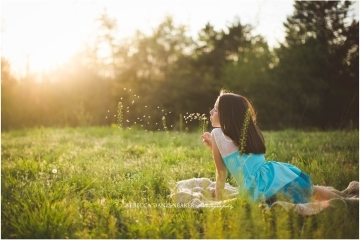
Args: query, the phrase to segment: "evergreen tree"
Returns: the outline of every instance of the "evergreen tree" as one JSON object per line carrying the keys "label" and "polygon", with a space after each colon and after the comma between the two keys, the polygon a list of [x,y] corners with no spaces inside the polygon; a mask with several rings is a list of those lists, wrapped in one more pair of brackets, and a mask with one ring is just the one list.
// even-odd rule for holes
{"label": "evergreen tree", "polygon": [[279,62],[274,70],[274,78],[276,82],[276,94],[282,97],[273,103],[281,106],[283,117],[278,124],[283,124],[287,121],[292,127],[313,127],[326,128],[343,127],[351,122],[358,124],[358,77],[358,21],[349,20],[348,13],[351,5],[350,1],[295,1],[294,6],[295,10],[293,15],[287,18],[286,26],[286,41],[276,51]]}

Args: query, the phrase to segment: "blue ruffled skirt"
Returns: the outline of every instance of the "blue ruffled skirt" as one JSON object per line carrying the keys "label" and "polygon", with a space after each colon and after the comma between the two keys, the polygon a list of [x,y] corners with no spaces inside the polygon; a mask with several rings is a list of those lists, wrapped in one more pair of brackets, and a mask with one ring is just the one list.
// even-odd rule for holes
{"label": "blue ruffled skirt", "polygon": [[246,190],[254,200],[264,200],[270,202],[277,198],[284,197],[286,201],[291,201],[295,203],[308,203],[313,193],[313,185],[309,176],[301,171],[300,169],[290,164],[273,161],[266,161],[264,155],[265,154],[245,154],[241,155],[237,152],[235,152],[223,158],[223,160],[229,171],[232,174],[240,188]]}

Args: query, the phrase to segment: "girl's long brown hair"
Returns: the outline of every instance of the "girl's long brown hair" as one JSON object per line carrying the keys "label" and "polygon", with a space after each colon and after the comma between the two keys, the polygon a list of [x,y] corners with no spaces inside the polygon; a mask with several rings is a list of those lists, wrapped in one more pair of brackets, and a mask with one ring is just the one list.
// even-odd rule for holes
{"label": "girl's long brown hair", "polygon": [[[219,118],[220,122],[221,128],[225,135],[231,138],[235,145],[239,146],[239,151],[243,154],[248,154],[252,153],[257,154],[264,154],[266,150],[264,138],[260,130],[256,124],[256,115],[254,109],[248,99],[240,95],[221,90],[218,103]],[[248,116],[248,120],[246,122],[246,116]]]}

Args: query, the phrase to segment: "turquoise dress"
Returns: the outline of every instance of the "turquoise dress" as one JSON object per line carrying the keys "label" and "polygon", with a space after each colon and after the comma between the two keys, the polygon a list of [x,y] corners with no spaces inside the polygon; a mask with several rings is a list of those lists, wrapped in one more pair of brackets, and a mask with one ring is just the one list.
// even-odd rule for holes
{"label": "turquoise dress", "polygon": [[240,154],[235,145],[227,139],[220,129],[214,130],[215,139],[223,160],[228,170],[234,178],[239,186],[240,190],[245,190],[254,201],[260,200],[264,201],[278,197],[283,196],[286,200],[298,203],[308,203],[313,193],[313,185],[309,176],[301,171],[300,169],[290,164],[273,161],[266,161],[264,154]]}

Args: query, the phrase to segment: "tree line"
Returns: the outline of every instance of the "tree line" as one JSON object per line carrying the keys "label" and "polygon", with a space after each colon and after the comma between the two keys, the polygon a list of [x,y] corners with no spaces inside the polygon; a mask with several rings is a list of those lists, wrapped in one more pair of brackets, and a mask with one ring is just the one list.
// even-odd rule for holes
{"label": "tree line", "polygon": [[258,112],[258,123],[261,129],[341,129],[358,127],[359,105],[359,22],[348,17],[352,1],[294,1],[294,13],[289,16],[284,24],[287,36],[278,48],[270,49],[264,37],[253,33],[253,26],[241,23],[239,19],[235,19],[225,29],[217,30],[210,24],[206,24],[199,32],[197,40],[188,35],[187,26],[174,24],[172,17],[167,17],[149,36],[139,31],[133,37],[126,39],[117,39],[118,22],[104,12],[98,19],[99,26],[96,37],[66,63],[42,75],[28,74],[20,79],[11,73],[11,64],[7,59],[1,58],[1,102],[1,126],[3,130],[39,126],[82,126],[119,124],[120,118],[122,127],[142,127],[148,130],[167,129],[182,130],[185,125],[191,128],[197,127],[196,119],[186,118],[190,113],[208,114],[221,88],[249,97]]}

